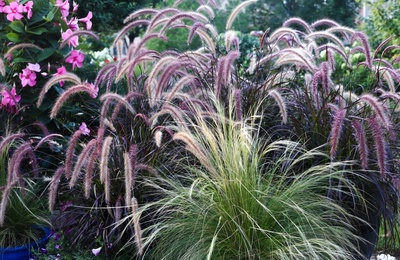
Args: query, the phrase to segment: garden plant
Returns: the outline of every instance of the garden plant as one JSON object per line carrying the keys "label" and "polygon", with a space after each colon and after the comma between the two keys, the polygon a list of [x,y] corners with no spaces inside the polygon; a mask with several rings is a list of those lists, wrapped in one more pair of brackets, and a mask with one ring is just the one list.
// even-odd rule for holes
{"label": "garden plant", "polygon": [[[0,128],[2,214],[9,199],[7,194],[32,182],[39,183],[40,194],[48,194],[48,206],[56,232],[62,232],[64,243],[112,258],[165,259],[327,259],[365,259],[371,256],[380,229],[391,235],[386,244],[397,239],[400,176],[398,172],[399,85],[400,79],[398,59],[391,57],[398,48],[389,37],[373,49],[365,33],[327,19],[308,23],[299,18],[288,18],[280,28],[247,34],[239,32],[235,20],[241,12],[247,12],[255,0],[243,1],[231,10],[223,30],[213,23],[218,19],[218,1],[200,1],[193,11],[180,8],[186,1],[177,1],[173,6],[160,9],[148,8],[136,10],[124,20],[124,26],[115,34],[106,62],[90,61],[87,38],[99,39],[91,30],[92,13],[88,11],[87,17],[77,17],[78,4],[57,0],[19,1],[1,1],[2,58],[0,66],[2,78],[0,112],[4,127]],[[92,83],[78,70],[85,69],[85,64],[101,64]],[[174,49],[174,35],[187,37]]]}

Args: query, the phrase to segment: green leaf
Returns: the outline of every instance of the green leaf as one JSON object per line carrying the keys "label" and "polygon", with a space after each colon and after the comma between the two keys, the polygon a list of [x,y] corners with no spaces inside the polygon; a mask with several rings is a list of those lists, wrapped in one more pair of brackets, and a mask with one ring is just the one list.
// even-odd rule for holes
{"label": "green leaf", "polygon": [[40,62],[46,59],[55,53],[55,49],[53,48],[47,48],[40,52],[40,53],[37,58],[37,62]]}
{"label": "green leaf", "polygon": [[45,28],[41,27],[37,28],[31,30],[31,29],[26,32],[37,35],[40,35],[46,32],[47,32],[49,31]]}
{"label": "green leaf", "polygon": [[15,20],[9,24],[9,26],[13,31],[21,33],[25,32],[25,28],[23,22],[18,20]]}
{"label": "green leaf", "polygon": [[44,20],[47,15],[49,11],[50,5],[48,0],[37,0],[34,2],[33,9],[33,15],[29,21],[28,25],[31,25]]}
{"label": "green leaf", "polygon": [[10,32],[6,34],[7,39],[12,42],[17,43],[21,40],[19,40],[19,35],[13,32]]}
{"label": "green leaf", "polygon": [[25,58],[21,57],[17,57],[12,59],[13,63],[19,63],[24,62],[22,63],[28,62],[32,62],[32,59]]}

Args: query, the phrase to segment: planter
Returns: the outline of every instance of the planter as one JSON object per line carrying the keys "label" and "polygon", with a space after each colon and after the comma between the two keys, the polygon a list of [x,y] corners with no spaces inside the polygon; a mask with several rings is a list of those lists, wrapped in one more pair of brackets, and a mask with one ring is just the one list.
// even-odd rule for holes
{"label": "planter", "polygon": [[0,260],[28,260],[30,257],[32,249],[33,250],[35,250],[45,246],[47,243],[51,235],[51,231],[50,228],[44,227],[39,227],[37,228],[43,230],[44,234],[43,239],[42,237],[39,241],[33,242],[29,244],[16,247],[4,248],[0,248]]}

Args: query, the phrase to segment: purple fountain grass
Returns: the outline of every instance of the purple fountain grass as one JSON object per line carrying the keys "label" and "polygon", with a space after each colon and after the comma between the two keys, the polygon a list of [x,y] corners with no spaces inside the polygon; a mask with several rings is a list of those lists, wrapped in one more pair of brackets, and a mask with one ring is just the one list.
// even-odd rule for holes
{"label": "purple fountain grass", "polygon": [[333,119],[332,128],[330,136],[330,155],[332,162],[336,156],[337,151],[340,138],[343,126],[344,120],[346,115],[347,109],[343,108],[339,108],[335,113],[333,117]]}
{"label": "purple fountain grass", "polygon": [[123,23],[125,24],[139,17],[143,16],[154,15],[158,13],[160,11],[152,8],[142,8],[144,9],[140,9],[132,13],[127,17],[124,19]]}
{"label": "purple fountain grass", "polygon": [[237,16],[243,9],[252,4],[258,1],[256,0],[248,0],[241,3],[234,8],[230,14],[227,20],[225,28],[227,30],[231,29],[232,26],[234,21]]}
{"label": "purple fountain grass", "polygon": [[37,103],[37,107],[40,107],[43,101],[44,97],[47,92],[53,85],[62,81],[66,81],[74,83],[76,85],[81,85],[82,83],[80,78],[76,75],[72,73],[68,72],[65,73],[65,74],[54,76],[48,80],[41,90],[40,94],[39,94]]}
{"label": "purple fountain grass", "polygon": [[387,174],[386,169],[386,161],[387,157],[386,150],[386,144],[380,122],[379,121],[376,116],[368,118],[368,120],[374,142],[374,146],[376,151],[376,155],[377,163],[379,168],[380,176],[383,178],[385,178]]}
{"label": "purple fountain grass", "polygon": [[13,55],[12,54],[15,50],[31,48],[36,49],[40,51],[42,51],[44,50],[40,47],[34,44],[30,43],[19,43],[21,44],[17,44],[8,49],[6,53],[4,55],[5,58],[9,57],[9,55]]}
{"label": "purple fountain grass", "polygon": [[56,117],[59,111],[64,104],[71,96],[81,92],[86,92],[89,96],[93,96],[97,95],[96,91],[87,84],[79,84],[81,85],[77,85],[70,87],[59,96],[55,102],[50,113],[50,118],[53,119]]}
{"label": "purple fountain grass", "polygon": [[195,22],[190,28],[189,34],[188,35],[187,42],[189,45],[192,41],[195,35],[197,30],[201,30],[205,31],[207,30],[204,23],[199,22]]}
{"label": "purple fountain grass", "polygon": [[15,133],[8,135],[3,137],[3,138],[0,143],[0,152],[3,152],[3,149],[5,149],[5,147],[13,143],[15,139],[18,139],[23,140],[23,138],[27,135],[24,133]]}
{"label": "purple fountain grass", "polygon": [[202,12],[208,15],[210,19],[214,19],[215,18],[215,14],[213,10],[209,5],[203,4],[199,6],[196,10],[196,12]]}
{"label": "purple fountain grass", "polygon": [[58,193],[58,188],[60,181],[61,177],[65,174],[65,166],[60,166],[55,172],[53,175],[52,179],[49,186],[49,198],[48,202],[49,206],[49,211],[52,212],[54,211],[54,207],[56,202],[56,198]]}
{"label": "purple fountain grass", "polygon": [[5,76],[5,72],[6,73],[3,59],[0,58],[0,74],[3,76]]}
{"label": "purple fountain grass", "polygon": [[301,44],[302,41],[300,39],[297,34],[297,31],[293,29],[285,27],[281,27],[271,33],[272,34],[268,37],[267,42],[269,44],[277,44],[282,40],[284,36],[288,36],[292,37],[295,42],[299,44]]}
{"label": "purple fountain grass", "polygon": [[151,31],[156,26],[160,19],[162,19],[166,18],[167,15],[176,14],[180,12],[180,10],[175,8],[165,8],[163,9],[158,11],[152,18],[149,25],[148,26],[146,33]]}
{"label": "purple fountain grass", "polygon": [[12,180],[11,182],[7,183],[7,184],[2,193],[2,196],[0,204],[0,224],[1,228],[4,224],[6,211],[6,210],[9,198],[9,195],[13,187],[17,184],[17,180]]}
{"label": "purple fountain grass", "polygon": [[70,138],[68,147],[66,151],[65,164],[65,174],[67,179],[69,179],[72,173],[73,166],[73,162],[75,147],[78,140],[82,134],[82,131],[78,129],[79,130],[75,131],[71,138]]}
{"label": "purple fountain grass", "polygon": [[268,96],[270,96],[274,99],[278,106],[281,114],[282,119],[282,123],[285,124],[287,123],[287,111],[286,104],[281,94],[275,89],[267,90]]}
{"label": "purple fountain grass", "polygon": [[[62,138],[64,136],[60,134],[48,134],[39,141],[34,148],[35,151],[41,147],[44,143],[48,143],[50,147],[51,146],[53,145],[51,143],[53,138],[58,137]],[[51,148],[49,149],[53,150],[55,149]]]}
{"label": "purple fountain grass", "polygon": [[305,36],[305,40],[314,41],[315,39],[322,38],[329,40],[336,44],[339,48],[340,49],[344,51],[345,49],[345,47],[342,41],[338,37],[333,34],[326,31],[315,31],[317,32],[313,32]]}
{"label": "purple fountain grass", "polygon": [[234,94],[234,98],[235,110],[236,120],[241,121],[243,117],[243,113],[242,98],[242,91],[239,89],[235,89]]}
{"label": "purple fountain grass", "polygon": [[[118,94],[109,92],[104,94],[100,97],[100,101],[107,103],[108,100],[112,100],[124,106],[132,115],[136,115],[136,111],[135,110],[132,106],[126,99],[126,98]],[[105,107],[106,111],[108,108],[109,107]],[[104,109],[104,104],[103,107]],[[103,116],[103,113],[102,114]]]}
{"label": "purple fountain grass", "polygon": [[[22,177],[21,170],[22,161],[26,159],[27,158],[31,159],[32,157],[29,153],[34,150],[30,142],[26,142],[18,146],[13,153],[13,155],[11,156],[8,168],[7,177],[7,182],[10,182],[14,180],[18,181],[20,188],[24,186]],[[33,170],[36,170],[38,166],[36,162],[31,161],[31,166]]]}
{"label": "purple fountain grass", "polygon": [[231,49],[231,46],[234,46],[233,50],[239,50],[239,40],[236,32],[232,30],[230,30],[226,32],[225,31],[224,40],[225,49],[228,53]]}
{"label": "purple fountain grass", "polygon": [[104,83],[106,86],[106,92],[109,92],[112,84],[114,81],[113,79],[115,78],[117,71],[117,64],[115,63],[110,63],[101,68],[96,77],[94,84],[96,86],[102,86]]}
{"label": "purple fountain grass", "polygon": [[142,231],[140,225],[140,217],[138,214],[138,202],[136,198],[134,197],[132,197],[130,201],[131,201],[132,209],[132,217],[133,225],[135,233],[134,238],[136,246],[136,250],[138,251],[138,255],[141,256],[143,254],[142,235]]}
{"label": "purple fountain grass", "polygon": [[[99,148],[95,147],[88,156],[90,159],[88,162],[86,169],[86,171],[84,183],[84,195],[86,199],[89,199],[91,190],[92,179],[94,168],[96,161],[98,161],[98,155],[99,157],[98,149]],[[99,146],[99,144],[96,139],[96,146]]]}
{"label": "purple fountain grass", "polygon": [[136,20],[132,22],[131,22],[123,27],[118,33],[115,37],[113,44],[115,46],[124,36],[128,34],[128,32],[132,30],[134,28],[142,26],[147,26],[149,25],[149,21],[147,20]]}
{"label": "purple fountain grass", "polygon": [[318,70],[318,68],[314,63],[314,61],[304,49],[300,48],[287,48],[280,51],[279,54],[280,55],[276,61],[275,60],[275,65],[292,65],[294,64],[301,67],[306,69],[313,73]]}
{"label": "purple fountain grass", "polygon": [[281,25],[284,27],[288,27],[294,24],[295,25],[299,25],[303,28],[304,28],[307,34],[311,33],[312,31],[312,29],[309,24],[302,19],[298,17],[292,17],[288,19]]}
{"label": "purple fountain grass", "polygon": [[[133,181],[133,171],[131,161],[131,157],[129,153],[128,152],[124,152],[123,156],[124,162],[124,172],[125,196],[125,201],[128,202],[130,201],[132,197]],[[130,209],[130,205],[131,204],[127,203],[127,208]]]}
{"label": "purple fountain grass", "polygon": [[101,150],[100,165],[100,182],[103,183],[105,182],[106,176],[107,174],[108,176],[108,165],[109,155],[111,150],[111,146],[113,139],[113,137],[111,136],[107,136],[104,140]]}
{"label": "purple fountain grass", "polygon": [[77,159],[73,170],[71,176],[69,183],[69,188],[72,189],[75,185],[79,177],[79,174],[81,174],[83,170],[88,163],[90,161],[95,159],[88,156],[94,153],[92,153],[96,148],[97,140],[95,139],[91,139],[82,150],[79,155]]}
{"label": "purple fountain grass", "polygon": [[368,68],[372,69],[371,52],[368,39],[366,35],[362,32],[358,31],[354,33],[351,40],[353,44],[358,38],[360,40],[363,48],[362,51],[366,58],[366,62],[368,66]]}
{"label": "purple fountain grass", "polygon": [[[124,97],[124,99],[128,102],[130,102],[136,98],[143,97],[143,94],[138,92],[130,91],[132,92],[128,92]],[[124,106],[123,104],[118,102],[115,106],[114,110],[111,117],[111,121],[114,121],[117,117],[119,113]],[[100,114],[102,115],[101,118],[105,118],[105,114],[104,113]],[[106,108],[109,103],[107,101],[107,105],[104,105]],[[135,117],[137,116],[136,114]]]}
{"label": "purple fountain grass", "polygon": [[355,130],[355,137],[357,141],[358,151],[360,156],[361,164],[361,168],[364,170],[368,169],[368,152],[369,154],[365,130],[364,129],[360,121],[356,119],[355,119],[351,121],[353,129]]}
{"label": "purple fountain grass", "polygon": [[341,25],[336,22],[332,20],[328,19],[322,19],[318,20],[314,22],[309,26],[313,29],[314,29],[318,27],[324,26],[333,27],[338,27]]}
{"label": "purple fountain grass", "polygon": [[[187,19],[195,23],[197,21],[199,21],[199,16],[202,16],[198,13],[191,12],[183,13],[185,12],[181,12],[169,18],[168,20],[164,25],[159,32],[159,34],[163,35],[165,32],[170,26],[178,21],[183,23],[182,19]],[[207,23],[209,22],[207,18],[204,15],[203,17],[203,23]]]}
{"label": "purple fountain grass", "polygon": [[372,108],[372,110],[376,115],[387,130],[391,130],[391,121],[390,121],[387,109],[382,102],[379,102],[377,98],[371,94],[365,93],[367,94],[364,94],[359,97],[361,102],[365,102],[368,106]]}

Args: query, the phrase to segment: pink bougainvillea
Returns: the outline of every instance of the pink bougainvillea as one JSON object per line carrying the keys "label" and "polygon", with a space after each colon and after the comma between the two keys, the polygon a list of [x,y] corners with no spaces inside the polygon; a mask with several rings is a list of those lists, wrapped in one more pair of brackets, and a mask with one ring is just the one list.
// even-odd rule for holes
{"label": "pink bougainvillea", "polygon": [[16,94],[16,90],[15,87],[10,90],[4,89],[1,93],[1,100],[0,107],[4,107],[8,112],[12,113],[16,111],[16,106],[19,101],[20,101],[21,97],[21,96]]}
{"label": "pink bougainvillea", "polygon": [[7,13],[7,20],[11,21],[11,22],[15,20],[21,20],[23,17],[22,13],[24,12],[24,8],[23,5],[19,4],[19,2],[17,1],[13,1],[15,2],[12,2],[8,5],[3,7],[3,12],[6,13]]}

